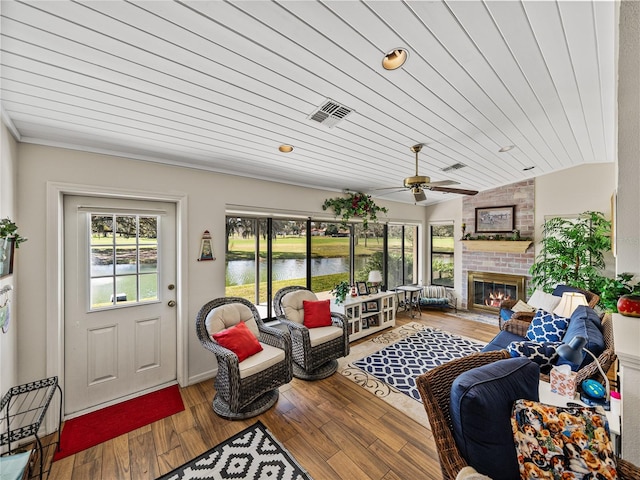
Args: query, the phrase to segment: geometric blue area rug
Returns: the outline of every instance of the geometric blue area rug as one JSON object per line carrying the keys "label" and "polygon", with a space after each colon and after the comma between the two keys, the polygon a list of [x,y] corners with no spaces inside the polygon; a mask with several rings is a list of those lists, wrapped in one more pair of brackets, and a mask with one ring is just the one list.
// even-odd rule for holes
{"label": "geometric blue area rug", "polygon": [[454,359],[463,357],[481,350],[485,345],[440,330],[424,326],[422,329],[383,349],[358,360],[350,362],[351,366],[356,367],[392,387],[416,400],[421,401],[415,382],[415,378],[425,372]]}
{"label": "geometric blue area rug", "polygon": [[248,479],[253,480],[267,479],[298,480],[311,480],[309,474],[298,464],[290,453],[272,436],[267,428],[259,421],[201,455],[172,471],[158,478],[160,480]]}

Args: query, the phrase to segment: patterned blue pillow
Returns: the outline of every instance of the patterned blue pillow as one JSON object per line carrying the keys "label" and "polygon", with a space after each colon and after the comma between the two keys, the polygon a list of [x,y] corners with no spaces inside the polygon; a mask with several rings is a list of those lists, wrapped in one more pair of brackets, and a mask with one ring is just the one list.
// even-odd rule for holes
{"label": "patterned blue pillow", "polygon": [[507,348],[512,357],[525,357],[539,365],[542,370],[555,364],[558,356],[556,350],[558,346],[562,345],[562,342],[550,342],[540,343],[528,341],[524,341],[520,342],[511,342]]}
{"label": "patterned blue pillow", "polygon": [[539,343],[548,342],[561,342],[568,328],[568,319],[540,309],[538,309],[526,333],[526,339]]}

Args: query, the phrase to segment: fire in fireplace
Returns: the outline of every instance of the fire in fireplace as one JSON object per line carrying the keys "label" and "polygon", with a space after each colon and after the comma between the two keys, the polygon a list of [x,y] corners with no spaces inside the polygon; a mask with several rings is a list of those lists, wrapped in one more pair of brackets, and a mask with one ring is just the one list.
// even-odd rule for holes
{"label": "fire in fireplace", "polygon": [[490,292],[488,298],[485,299],[485,305],[493,307],[499,307],[503,300],[508,300],[512,297],[510,295],[498,290],[499,291],[494,291]]}
{"label": "fire in fireplace", "polygon": [[497,312],[503,300],[514,299],[520,299],[525,300],[525,276],[511,275],[487,272],[468,272],[468,300],[467,304],[469,309],[477,309]]}

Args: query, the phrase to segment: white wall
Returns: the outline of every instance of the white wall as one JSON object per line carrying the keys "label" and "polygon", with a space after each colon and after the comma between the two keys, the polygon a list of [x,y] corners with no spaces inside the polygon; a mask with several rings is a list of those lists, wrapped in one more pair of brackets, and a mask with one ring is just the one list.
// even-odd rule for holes
{"label": "white wall", "polygon": [[[46,243],[54,241],[53,232],[45,231],[47,190],[47,182],[92,185],[97,192],[101,188],[119,188],[147,193],[167,193],[186,196],[189,201],[185,226],[187,233],[185,283],[188,287],[186,313],[188,325],[188,378],[199,379],[212,369],[212,358],[200,345],[195,334],[194,321],[199,308],[210,299],[225,295],[224,239],[226,204],[258,207],[262,210],[293,210],[326,218],[332,215],[328,212],[323,212],[321,206],[325,198],[339,196],[339,193],[303,188],[192,169],[71,150],[33,145],[19,144],[18,199],[21,229],[32,239],[21,247],[20,277],[18,301],[20,307],[22,328],[18,339],[19,355],[19,378],[24,381],[45,377],[47,373],[45,351],[48,337],[56,333],[45,329],[45,317],[53,312],[46,312],[45,293],[51,289],[51,280],[45,278],[44,267],[51,259],[47,258]],[[376,202],[389,208],[387,219],[423,222],[423,207],[391,202]],[[212,232],[214,249],[218,259],[214,262],[197,262],[201,236],[204,230]]]}
{"label": "white wall", "polygon": [[[636,275],[636,279],[640,277],[640,191],[639,187],[640,177],[640,91],[638,85],[638,77],[640,73],[640,3],[633,1],[622,1],[620,12],[619,66],[618,85],[618,198],[616,219],[617,231],[617,272],[629,272]],[[626,379],[622,373],[623,390],[622,405],[622,458],[640,466],[640,384],[637,380],[640,367],[636,362],[633,369],[626,369],[627,372],[635,372]],[[640,338],[635,337],[636,355],[640,346]],[[637,362],[637,355],[633,361]]]}
{"label": "white wall", "polygon": [[[0,279],[0,288],[10,285],[14,286],[14,290],[8,294],[10,302],[11,320],[7,333],[0,332],[0,395],[4,394],[10,387],[16,385],[18,376],[17,349],[18,330],[21,326],[18,317],[19,308],[15,299],[17,294],[16,281],[21,264],[25,243],[15,252],[14,263],[14,274]],[[17,163],[17,146],[15,141],[4,124],[0,121],[0,218],[9,218],[19,226],[19,233],[26,235],[17,215],[16,201]]]}
{"label": "white wall", "polygon": [[[536,178],[535,187],[535,217],[536,233],[535,244],[536,254],[539,253],[542,234],[542,226],[546,218],[555,217],[569,216],[589,211],[601,211],[607,219],[611,219],[611,198],[616,188],[616,168],[614,163],[599,163],[582,165]],[[611,253],[606,253],[605,258],[607,266],[604,272],[605,276],[615,277],[615,259]]]}
{"label": "white wall", "polygon": [[640,276],[640,118],[640,89],[637,84],[640,73],[640,4],[633,1],[621,2],[620,21],[618,100],[618,140],[617,215],[618,219],[617,226],[617,272],[631,272]]}

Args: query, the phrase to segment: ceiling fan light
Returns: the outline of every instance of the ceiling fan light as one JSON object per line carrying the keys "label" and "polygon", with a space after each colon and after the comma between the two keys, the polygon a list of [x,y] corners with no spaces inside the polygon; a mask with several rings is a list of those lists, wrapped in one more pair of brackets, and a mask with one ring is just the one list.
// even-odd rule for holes
{"label": "ceiling fan light", "polygon": [[401,48],[397,48],[387,53],[386,53],[382,61],[382,66],[387,70],[394,70],[401,67],[406,61],[408,57],[408,51]]}
{"label": "ceiling fan light", "polygon": [[291,145],[285,144],[279,146],[279,151],[283,153],[289,153],[293,151],[294,149],[295,148]]}

